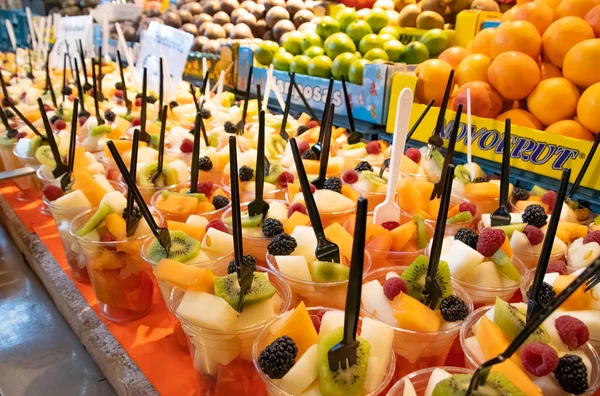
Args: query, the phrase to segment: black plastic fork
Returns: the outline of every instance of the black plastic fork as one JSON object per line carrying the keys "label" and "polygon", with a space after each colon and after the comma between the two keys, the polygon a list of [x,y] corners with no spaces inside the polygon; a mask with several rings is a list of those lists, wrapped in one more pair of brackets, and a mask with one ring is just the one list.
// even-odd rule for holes
{"label": "black plastic fork", "polygon": [[68,172],[68,166],[62,162],[61,156],[55,139],[54,134],[46,113],[42,99],[39,96],[37,100],[40,112],[46,132],[47,139],[55,162],[55,166],[52,172],[53,176],[57,178]]}
{"label": "black plastic fork", "polygon": [[511,119],[507,118],[505,121],[504,140],[502,163],[502,169],[500,190],[499,203],[499,208],[491,214],[491,226],[493,227],[497,226],[510,225],[511,221],[511,217],[507,208],[508,198],[510,165],[511,147]]}
{"label": "black plastic fork", "polygon": [[431,201],[435,198],[440,198],[442,194],[443,184],[444,179],[445,181],[445,174],[447,171],[449,165],[453,164],[453,160],[455,148],[456,143],[459,129],[462,111],[462,104],[460,104],[457,109],[453,127],[449,142],[448,148],[445,156],[443,165],[442,174],[440,178],[434,185],[430,198]]}

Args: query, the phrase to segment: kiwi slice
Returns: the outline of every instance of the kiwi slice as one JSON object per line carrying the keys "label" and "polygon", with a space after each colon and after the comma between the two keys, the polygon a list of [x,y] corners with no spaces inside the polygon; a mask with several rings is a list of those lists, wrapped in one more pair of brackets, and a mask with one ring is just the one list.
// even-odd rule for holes
{"label": "kiwi slice", "polygon": [[[274,295],[276,291],[269,281],[267,276],[263,273],[254,272],[253,277],[252,284],[250,288],[246,293],[244,297],[244,306],[255,304],[268,299]],[[238,282],[237,273],[233,273],[225,276],[216,277],[214,287],[215,295],[223,299],[235,309],[237,310],[240,294],[240,287]]]}
{"label": "kiwi slice", "polygon": [[600,215],[599,215],[595,217],[594,220],[594,224],[596,225],[600,225]]}
{"label": "kiwi slice", "polygon": [[112,126],[107,124],[102,124],[104,125],[99,125],[92,128],[90,132],[91,137],[92,136],[96,136],[110,133],[112,130]]}
{"label": "kiwi slice", "polygon": [[513,262],[503,250],[499,249],[490,259],[495,265],[499,266],[504,275],[510,279],[516,282],[521,282],[521,275],[519,271],[516,267]]}
{"label": "kiwi slice", "polygon": [[[253,216],[250,216],[248,212],[246,211],[245,211],[241,213],[241,222],[242,228],[252,228],[257,227],[261,224],[263,217],[263,215],[261,214]],[[224,220],[226,224],[231,226],[232,224],[232,219],[233,218],[229,217]]]}
{"label": "kiwi slice", "polygon": [[53,156],[50,146],[41,146],[39,147],[38,147],[35,153],[35,157],[42,165],[46,165],[52,167],[56,166],[56,163]]}
{"label": "kiwi slice", "polygon": [[454,175],[456,179],[457,178],[465,184],[467,184],[471,183],[471,174],[468,169],[467,169],[462,165],[458,165],[455,167],[455,171]]}
{"label": "kiwi slice", "polygon": [[153,184],[152,180],[154,176],[158,170],[158,163],[153,162],[145,165],[137,171],[137,181],[140,187],[154,187],[152,186],[160,187],[173,185],[178,182],[178,178],[177,171],[172,168],[166,164],[163,165],[163,169],[161,174]]}
{"label": "kiwi slice", "polygon": [[41,137],[36,135],[37,136],[32,137],[29,143],[29,145],[27,155],[30,156],[34,156],[37,150],[41,145],[42,139],[41,141]]}
{"label": "kiwi slice", "polygon": [[111,206],[103,202],[98,208],[96,212],[76,233],[78,236],[82,237],[88,234],[100,224],[107,215],[113,212],[113,210]]}
{"label": "kiwi slice", "polygon": [[[424,255],[420,255],[415,260],[402,274],[401,278],[406,282],[409,295],[417,300],[422,301],[422,293],[426,277],[430,258]],[[450,278],[450,270],[448,264],[444,261],[440,261],[437,270],[436,280],[442,291],[442,298],[446,297],[452,294],[452,288]]]}
{"label": "kiwi slice", "polygon": [[533,195],[539,196],[543,196],[547,191],[547,190],[537,185],[534,185],[530,193]]}
{"label": "kiwi slice", "polygon": [[313,281],[318,282],[334,282],[348,280],[349,278],[349,267],[339,263],[322,261],[318,261],[311,262],[310,270]]}
{"label": "kiwi slice", "polygon": [[323,395],[358,395],[363,394],[362,390],[365,380],[367,372],[367,365],[371,347],[370,343],[361,337],[357,337],[358,345],[356,353],[357,355],[357,362],[353,365],[348,365],[346,369],[339,368],[337,371],[331,371],[329,365],[328,353],[333,347],[341,342],[343,338],[344,328],[339,327],[321,338],[318,343],[317,356],[317,365],[319,381],[319,389]]}
{"label": "kiwi slice", "polygon": [[444,157],[439,150],[435,149],[432,152],[432,157],[438,166],[441,171],[442,169],[445,161]]}
{"label": "kiwi slice", "polygon": [[[494,311],[494,323],[499,326],[510,341],[513,341],[524,328],[526,324],[526,312],[522,312],[516,307],[497,297],[495,302]],[[528,338],[524,343],[540,342],[548,344],[551,344],[551,338],[542,324]]]}
{"label": "kiwi slice", "polygon": [[280,162],[271,162],[269,169],[269,174],[265,175],[264,182],[275,184],[277,183],[277,180],[283,171],[283,168]]}
{"label": "kiwi slice", "polygon": [[209,143],[211,147],[218,147],[219,145],[219,133],[217,132],[211,132],[209,135]]}
{"label": "kiwi slice", "polygon": [[[491,372],[488,377],[485,384],[478,387],[472,394],[474,396],[524,396],[526,395],[503,374],[499,372]],[[467,374],[455,374],[439,382],[435,387],[431,396],[461,396],[466,395],[471,381],[472,376]]]}
{"label": "kiwi slice", "polygon": [[527,223],[514,223],[516,224],[512,224],[505,226],[496,226],[491,228],[499,229],[503,230],[505,233],[509,238],[513,235],[514,231],[518,231],[522,232],[527,225]]}
{"label": "kiwi slice", "polygon": [[420,249],[424,249],[427,245],[428,244],[426,231],[425,226],[425,222],[423,216],[422,216],[418,214],[413,216],[413,220],[415,223],[417,227],[417,247]]}
{"label": "kiwi slice", "polygon": [[186,234],[184,231],[178,230],[170,231],[171,245],[168,256],[158,240],[154,240],[149,249],[148,254],[149,259],[155,262],[157,262],[164,258],[171,259],[183,263],[195,257],[199,254],[201,247],[200,242]]}
{"label": "kiwi slice", "polygon": [[151,134],[150,137],[150,142],[149,146],[157,150],[159,149],[160,141],[160,135],[156,134]]}
{"label": "kiwi slice", "polygon": [[366,143],[362,142],[358,142],[360,143],[348,144],[343,148],[346,150],[352,150],[366,147]]}
{"label": "kiwi slice", "polygon": [[201,193],[195,193],[179,192],[175,192],[164,190],[160,193],[162,194],[162,198],[165,199],[169,196],[187,196],[195,198],[199,201],[197,202],[202,202],[206,201],[206,197],[205,194]]}
{"label": "kiwi slice", "polygon": [[463,211],[453,216],[447,220],[447,223],[452,224],[472,221],[473,219],[472,213],[469,211]]}
{"label": "kiwi slice", "polygon": [[266,148],[272,158],[275,158],[283,156],[286,147],[286,143],[285,139],[278,134],[271,134],[269,139],[266,144]]}

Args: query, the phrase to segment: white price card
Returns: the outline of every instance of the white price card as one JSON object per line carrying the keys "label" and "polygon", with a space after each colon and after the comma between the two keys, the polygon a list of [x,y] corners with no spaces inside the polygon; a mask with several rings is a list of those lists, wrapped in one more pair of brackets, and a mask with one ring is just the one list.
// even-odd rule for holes
{"label": "white price card", "polygon": [[91,52],[92,48],[93,18],[89,16],[64,17],[60,18],[58,31],[52,53],[51,61],[52,67],[62,69],[64,55],[68,50],[69,56],[73,59],[79,59],[78,54],[79,40],[81,40],[84,51],[87,53]]}

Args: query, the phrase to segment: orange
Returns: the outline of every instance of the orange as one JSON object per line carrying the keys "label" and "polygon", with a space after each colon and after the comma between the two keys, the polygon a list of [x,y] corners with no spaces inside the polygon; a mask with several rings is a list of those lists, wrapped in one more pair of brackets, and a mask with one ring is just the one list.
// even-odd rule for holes
{"label": "orange", "polygon": [[523,5],[517,9],[512,20],[522,20],[527,21],[533,24],[541,36],[545,31],[550,26],[554,19],[554,12],[550,6],[542,2],[532,2]]}
{"label": "orange", "polygon": [[527,21],[520,21],[512,21],[504,22],[498,26],[494,35],[490,42],[490,47],[491,59],[495,58],[502,53],[512,51],[518,51],[530,56],[534,59],[538,59],[541,49],[541,39],[540,34],[534,25]]}
{"label": "orange", "polygon": [[503,14],[501,18],[501,22],[503,22],[515,20],[515,15],[518,10],[521,7],[517,6],[514,6],[508,10]]}
{"label": "orange", "polygon": [[585,15],[584,20],[591,26],[595,33],[596,37],[600,37],[600,5],[596,5],[598,6],[595,6]]}
{"label": "orange", "polygon": [[595,38],[594,32],[590,25],[581,18],[571,17],[560,18],[551,24],[542,36],[543,52],[545,58],[557,67],[562,68],[565,55],[574,45],[585,40]]}
{"label": "orange", "polygon": [[563,0],[556,9],[556,17],[559,18],[567,16],[576,16],[582,18],[595,6],[600,4],[600,0]]}
{"label": "orange", "polygon": [[572,120],[562,120],[554,123],[548,126],[545,130],[545,132],[550,133],[566,136],[578,139],[589,140],[594,140],[594,135],[580,124],[576,121]]}
{"label": "orange", "polygon": [[600,81],[600,69],[598,66],[598,61],[600,58],[600,39],[590,39],[579,43],[572,47],[567,53],[564,59],[563,68],[563,75],[577,85],[586,88]]}
{"label": "orange", "polygon": [[520,52],[512,51],[499,54],[492,62],[488,70],[488,78],[492,86],[505,98],[515,100],[523,99],[528,96],[537,84],[540,78],[540,71],[538,66],[532,58]]}
{"label": "orange", "polygon": [[473,81],[465,84],[460,87],[455,97],[452,108],[453,110],[457,109],[459,104],[463,104],[463,114],[466,113],[467,107],[467,89],[470,89],[471,99],[471,114],[479,117],[494,118],[498,116],[502,110],[503,104],[502,99],[496,90],[493,89],[487,82]]}
{"label": "orange", "polygon": [[470,44],[472,53],[480,53],[489,56],[491,56],[490,48],[491,42],[496,32],[497,28],[487,28],[480,31],[473,39]]}
{"label": "orange", "polygon": [[455,70],[462,60],[472,53],[464,48],[457,46],[455,46],[448,48],[438,55],[438,59],[444,61],[450,65]]}
{"label": "orange", "polygon": [[565,78],[558,77],[547,79],[542,81],[536,86],[527,99],[527,105],[530,112],[546,126],[558,121],[572,118],[576,112],[576,108],[580,95],[576,86]]}
{"label": "orange", "polygon": [[496,117],[496,120],[504,122],[507,118],[511,119],[512,124],[534,129],[541,130],[544,128],[541,122],[535,118],[535,116],[527,111],[522,109],[512,109],[505,112]]}
{"label": "orange", "polygon": [[541,76],[540,80],[544,80],[549,78],[558,77],[563,77],[561,70],[555,66],[550,63],[544,62],[542,62],[540,66],[541,72]]}
{"label": "orange", "polygon": [[416,90],[416,95],[419,101],[426,103],[433,99],[438,104],[442,102],[445,89],[452,67],[446,62],[436,59],[429,59],[417,66],[415,72],[418,78]]}
{"label": "orange", "polygon": [[491,59],[487,56],[483,54],[472,54],[463,59],[455,70],[456,70],[455,77],[459,87],[471,81],[478,81],[487,82],[487,71],[491,63]]}
{"label": "orange", "polygon": [[591,131],[595,134],[600,130],[600,113],[598,110],[600,107],[600,83],[596,83],[585,90],[581,96],[577,106],[577,117],[579,122],[587,129]]}
{"label": "orange", "polygon": [[550,6],[554,12],[558,6],[561,2],[561,0],[534,0],[537,2],[541,2],[546,4]]}

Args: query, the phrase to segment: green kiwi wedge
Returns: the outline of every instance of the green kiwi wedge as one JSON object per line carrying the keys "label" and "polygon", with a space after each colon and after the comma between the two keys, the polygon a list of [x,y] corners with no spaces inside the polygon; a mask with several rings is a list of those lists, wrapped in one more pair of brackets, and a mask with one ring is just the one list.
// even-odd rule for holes
{"label": "green kiwi wedge", "polygon": [[465,184],[467,184],[471,183],[471,174],[469,170],[467,169],[462,165],[458,165],[455,167],[455,171],[454,175],[456,179],[457,178]]}
{"label": "green kiwi wedge", "polygon": [[201,193],[192,193],[180,192],[176,192],[165,190],[164,190],[160,193],[162,194],[162,198],[165,199],[169,196],[173,195],[174,196],[187,196],[195,198],[199,201],[197,202],[202,202],[206,201],[206,197],[205,194]]}
{"label": "green kiwi wedge", "polygon": [[[518,308],[499,298],[496,298],[494,309],[494,323],[499,326],[510,341],[514,340],[517,336],[524,328],[526,324],[526,313],[519,310]],[[550,344],[552,340],[543,325],[536,329],[536,331],[530,335],[526,341],[526,343],[539,342]]]}
{"label": "green kiwi wedge", "polygon": [[89,233],[97,227],[103,220],[107,215],[113,212],[113,210],[111,206],[103,202],[98,208],[96,212],[76,233],[79,237],[83,237]]}
{"label": "green kiwi wedge", "polygon": [[[525,394],[508,379],[504,374],[497,372],[491,372],[484,385],[478,387],[472,394],[474,396],[525,396]],[[431,396],[465,396],[469,387],[472,376],[467,374],[455,374],[439,382],[435,387]]]}
{"label": "green kiwi wedge", "polygon": [[311,275],[314,282],[334,282],[348,280],[349,278],[349,267],[339,263],[322,261],[318,261],[318,260],[311,263],[310,268]]}
{"label": "green kiwi wedge", "polygon": [[413,220],[415,223],[417,227],[417,247],[420,249],[424,249],[427,245],[428,244],[424,217],[419,214],[413,216]]}
{"label": "green kiwi wedge", "polygon": [[56,166],[56,163],[53,156],[50,146],[41,146],[39,147],[38,147],[35,153],[35,157],[42,165],[46,165],[52,167]]}
{"label": "green kiwi wedge", "polygon": [[266,148],[271,158],[277,158],[283,156],[284,152],[285,152],[286,142],[279,134],[271,134],[266,144]]}
{"label": "green kiwi wedge", "polygon": [[500,248],[490,259],[495,264],[499,267],[502,272],[506,277],[515,282],[521,282],[521,274],[509,256]]}
{"label": "green kiwi wedge", "polygon": [[112,130],[112,126],[107,124],[102,124],[104,125],[99,125],[92,128],[90,132],[91,137],[92,136],[97,136],[110,133]]}
{"label": "green kiwi wedge", "polygon": [[432,157],[438,166],[441,171],[443,169],[444,161],[445,161],[444,157],[439,150],[435,149],[433,150],[432,151]]}
{"label": "green kiwi wedge", "polygon": [[[263,215],[261,214],[253,216],[250,216],[248,212],[246,211],[245,211],[241,213],[241,222],[242,228],[251,228],[258,227],[261,223],[263,219]],[[224,222],[228,225],[232,226],[232,217],[227,217]]]}
{"label": "green kiwi wedge", "polygon": [[[275,294],[276,290],[270,283],[268,278],[264,273],[254,272],[253,277],[252,284],[250,288],[246,293],[244,297],[244,306],[252,305],[271,298]],[[233,273],[225,276],[216,277],[214,287],[215,295],[223,299],[235,309],[237,310],[240,296],[240,287],[238,282],[237,273]]]}
{"label": "green kiwi wedge", "polygon": [[184,263],[195,257],[199,254],[201,247],[200,242],[186,234],[184,231],[176,230],[174,231],[170,231],[171,245],[168,256],[158,240],[154,240],[149,249],[148,253],[148,257],[152,262],[157,262],[164,258],[172,259],[173,260]]}
{"label": "green kiwi wedge", "polygon": [[531,193],[531,195],[539,196],[543,196],[547,191],[547,190],[537,185],[534,185],[530,193]]}
{"label": "green kiwi wedge", "polygon": [[447,219],[447,223],[452,224],[458,223],[469,222],[473,220],[472,212],[468,211],[463,211]]}
{"label": "green kiwi wedge", "polygon": [[162,173],[154,183],[152,181],[158,170],[158,163],[152,162],[154,163],[149,163],[141,167],[137,172],[137,181],[139,186],[144,187],[161,187],[175,185],[178,181],[177,171],[166,164],[163,165]]}
{"label": "green kiwi wedge", "polygon": [[[429,257],[420,254],[415,260],[402,274],[401,277],[406,283],[409,295],[417,300],[422,301],[422,293],[426,277],[429,264]],[[444,261],[440,261],[438,265],[436,280],[442,291],[442,298],[446,297],[452,294],[452,287],[450,279],[450,270],[448,264]]]}
{"label": "green kiwi wedge", "polygon": [[499,229],[503,230],[505,233],[509,238],[513,235],[514,231],[518,231],[522,232],[527,225],[527,223],[514,223],[516,224],[512,224],[504,226],[496,226],[491,228]]}
{"label": "green kiwi wedge", "polygon": [[271,162],[269,172],[269,174],[265,176],[264,181],[268,183],[275,184],[277,183],[277,180],[283,171],[283,168],[280,162]]}

